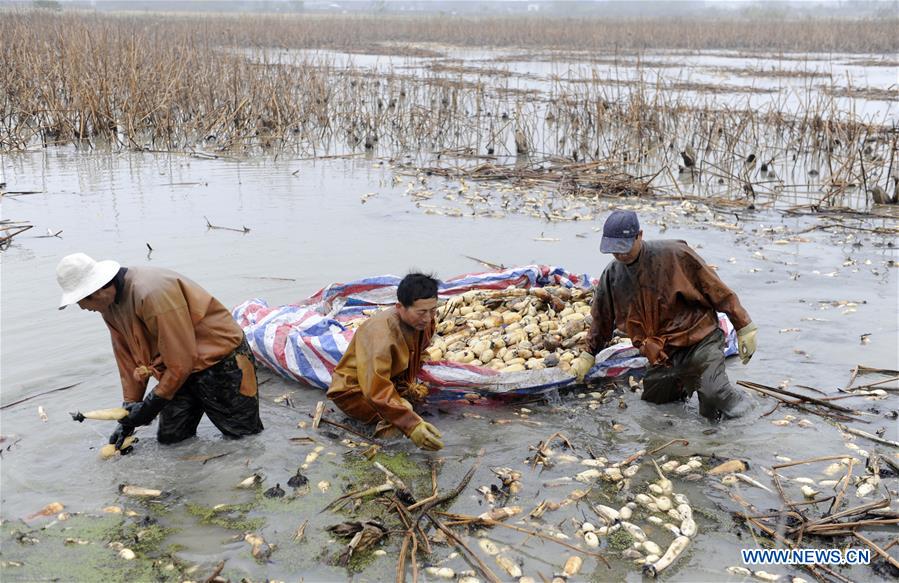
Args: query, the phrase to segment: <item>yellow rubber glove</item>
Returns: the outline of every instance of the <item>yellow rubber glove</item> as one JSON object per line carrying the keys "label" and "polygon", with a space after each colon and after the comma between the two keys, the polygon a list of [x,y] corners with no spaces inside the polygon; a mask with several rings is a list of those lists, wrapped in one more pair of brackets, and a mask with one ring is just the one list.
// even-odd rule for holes
{"label": "yellow rubber glove", "polygon": [[593,366],[595,362],[595,357],[588,352],[582,352],[579,356],[572,361],[570,372],[576,376],[578,383],[583,383],[585,376]]}
{"label": "yellow rubber glove", "polygon": [[737,337],[738,349],[741,360],[744,365],[747,365],[757,348],[757,338],[758,328],[754,323],[750,323],[737,331]]}
{"label": "yellow rubber glove", "polygon": [[423,421],[416,425],[409,435],[409,438],[418,448],[433,451],[439,450],[443,448],[443,444],[440,439],[442,436],[435,426],[427,422]]}

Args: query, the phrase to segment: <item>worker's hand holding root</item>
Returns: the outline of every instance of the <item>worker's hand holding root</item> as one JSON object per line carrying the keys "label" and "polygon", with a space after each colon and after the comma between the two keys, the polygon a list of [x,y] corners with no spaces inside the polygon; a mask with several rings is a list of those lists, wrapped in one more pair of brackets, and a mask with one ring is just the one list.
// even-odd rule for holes
{"label": "worker's hand holding root", "polygon": [[738,349],[741,360],[744,365],[748,363],[756,350],[757,344],[757,338],[758,328],[752,321],[749,324],[737,331],[737,337]]}
{"label": "worker's hand holding root", "polygon": [[427,422],[423,421],[416,425],[409,435],[409,438],[418,448],[433,451],[439,450],[443,448],[443,444],[440,439],[442,436],[435,426]]}
{"label": "worker's hand holding root", "polygon": [[116,450],[122,451],[123,454],[127,453],[124,449],[125,440],[133,434],[135,430],[134,426],[126,425],[119,423],[107,442],[110,444],[114,444]]}
{"label": "worker's hand holding root", "polygon": [[136,427],[150,424],[158,415],[161,411],[170,401],[156,395],[155,391],[149,391],[143,401],[127,405],[128,415],[120,420],[118,426],[111,437],[109,443],[115,443],[117,450],[121,448],[124,441],[127,437],[133,434]]}

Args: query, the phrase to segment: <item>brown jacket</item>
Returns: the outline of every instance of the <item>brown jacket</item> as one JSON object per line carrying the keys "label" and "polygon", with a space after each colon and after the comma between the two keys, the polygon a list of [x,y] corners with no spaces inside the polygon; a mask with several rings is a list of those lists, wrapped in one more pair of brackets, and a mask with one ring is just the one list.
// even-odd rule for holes
{"label": "brown jacket", "polygon": [[148,379],[135,374],[137,367],[150,367],[158,382],[155,393],[164,399],[171,399],[191,373],[205,370],[232,352],[242,341],[243,333],[226,308],[199,285],[171,270],[147,267],[131,267],[125,272],[122,287],[111,307],[103,316],[109,329],[126,402],[140,401],[144,395]]}
{"label": "brown jacket", "polygon": [[695,345],[718,327],[716,311],[725,312],[738,330],[751,322],[750,316],[742,306],[736,294],[726,286],[709,266],[684,241],[674,240],[643,242],[641,254],[633,264],[628,265],[616,260],[606,267],[596,288],[591,312],[592,320],[588,343],[591,353],[601,350],[611,338],[615,328],[624,332],[649,360],[652,365],[667,361],[666,347],[682,348]]}
{"label": "brown jacket", "polygon": [[423,351],[429,345],[434,327],[424,332],[416,330],[402,322],[394,307],[374,314],[362,324],[355,333],[346,351],[334,371],[327,395],[345,414],[366,423],[374,423],[383,420],[397,427],[407,436],[422,420],[399,393],[398,386],[413,384],[420,370]]}

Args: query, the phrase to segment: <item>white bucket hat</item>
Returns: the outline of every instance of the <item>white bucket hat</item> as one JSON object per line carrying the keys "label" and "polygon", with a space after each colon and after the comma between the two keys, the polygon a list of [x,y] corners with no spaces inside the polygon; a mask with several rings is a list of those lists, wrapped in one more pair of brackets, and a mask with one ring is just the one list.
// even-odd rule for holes
{"label": "white bucket hat", "polygon": [[56,271],[58,284],[63,290],[58,309],[63,309],[68,305],[78,302],[99,289],[111,281],[120,269],[120,264],[112,260],[96,261],[84,253],[74,253],[63,258],[57,266]]}

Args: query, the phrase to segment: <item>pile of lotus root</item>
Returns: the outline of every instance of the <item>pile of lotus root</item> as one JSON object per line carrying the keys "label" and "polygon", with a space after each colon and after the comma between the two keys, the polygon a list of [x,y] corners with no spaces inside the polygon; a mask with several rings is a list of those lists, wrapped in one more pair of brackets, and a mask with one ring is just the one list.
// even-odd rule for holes
{"label": "pile of lotus root", "polygon": [[504,372],[514,372],[557,367],[576,376],[580,368],[593,366],[593,358],[586,350],[591,319],[590,306],[593,294],[592,289],[585,289],[548,286],[528,289],[510,287],[504,290],[473,290],[449,299],[439,310],[435,335],[425,355],[427,360],[438,361],[443,360],[485,367]]}

